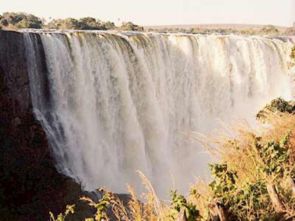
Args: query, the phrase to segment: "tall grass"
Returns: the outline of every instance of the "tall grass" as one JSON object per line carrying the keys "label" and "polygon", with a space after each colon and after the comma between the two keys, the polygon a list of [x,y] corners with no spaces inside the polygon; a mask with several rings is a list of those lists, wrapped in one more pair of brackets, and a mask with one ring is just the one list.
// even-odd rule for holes
{"label": "tall grass", "polygon": [[[171,191],[171,202],[164,202],[159,199],[151,183],[142,172],[138,172],[146,191],[139,198],[131,186],[127,187],[130,197],[128,203],[124,205],[116,194],[103,190],[103,198],[96,202],[86,197],[80,198],[90,206],[96,209],[95,215],[86,221],[109,220],[111,216],[114,220],[134,221],[170,221],[174,220],[183,221],[206,220],[254,220],[295,220],[295,185],[294,181],[295,175],[295,104],[286,102],[281,99],[277,99],[263,109],[257,116],[260,125],[254,129],[245,124],[232,128],[233,133],[216,138],[205,139],[201,134],[193,134],[192,138],[202,143],[204,147],[214,155],[218,156],[219,162],[211,165],[210,168],[213,180],[209,184],[203,181],[199,181],[193,185],[187,197],[182,196],[175,191]],[[63,221],[63,215],[67,216],[68,212],[59,215],[57,220],[51,213],[51,220]]]}

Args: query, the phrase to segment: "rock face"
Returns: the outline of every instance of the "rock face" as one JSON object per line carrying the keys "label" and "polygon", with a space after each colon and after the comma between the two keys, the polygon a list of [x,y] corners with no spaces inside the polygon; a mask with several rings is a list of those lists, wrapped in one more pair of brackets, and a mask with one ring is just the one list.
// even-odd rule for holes
{"label": "rock face", "polygon": [[1,220],[29,221],[40,220],[48,220],[48,210],[57,213],[63,211],[66,204],[75,202],[82,192],[80,186],[71,180],[58,173],[54,166],[45,133],[39,123],[35,118],[32,109],[29,86],[29,82],[23,37],[21,33],[13,32],[0,31],[0,149],[0,214]]}

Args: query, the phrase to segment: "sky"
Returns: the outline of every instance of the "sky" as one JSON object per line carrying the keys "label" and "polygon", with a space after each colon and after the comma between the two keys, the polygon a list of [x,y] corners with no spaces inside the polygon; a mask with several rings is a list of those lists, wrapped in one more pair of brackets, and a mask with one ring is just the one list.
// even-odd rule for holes
{"label": "sky", "polygon": [[217,24],[221,23],[226,24],[271,24],[285,26],[291,26],[295,20],[295,0],[0,0],[0,13],[7,11],[22,12],[32,13],[36,15],[47,19],[52,18],[59,18],[72,17],[76,18],[88,16],[95,17],[105,21],[109,20],[118,24],[123,21],[131,21],[137,24],[144,25],[165,25],[188,24]]}

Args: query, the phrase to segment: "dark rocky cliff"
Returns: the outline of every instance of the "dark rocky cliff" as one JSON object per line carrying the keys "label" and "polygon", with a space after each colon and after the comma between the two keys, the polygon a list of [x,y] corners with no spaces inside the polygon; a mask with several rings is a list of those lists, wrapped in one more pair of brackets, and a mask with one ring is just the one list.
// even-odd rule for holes
{"label": "dark rocky cliff", "polygon": [[62,211],[67,203],[74,203],[77,199],[81,192],[80,186],[57,172],[55,168],[46,137],[45,133],[33,114],[29,88],[29,79],[27,69],[27,64],[25,53],[24,40],[22,34],[17,32],[0,31],[0,149],[0,220],[25,220],[31,221],[38,220],[49,220],[48,212],[51,211],[58,213]]}

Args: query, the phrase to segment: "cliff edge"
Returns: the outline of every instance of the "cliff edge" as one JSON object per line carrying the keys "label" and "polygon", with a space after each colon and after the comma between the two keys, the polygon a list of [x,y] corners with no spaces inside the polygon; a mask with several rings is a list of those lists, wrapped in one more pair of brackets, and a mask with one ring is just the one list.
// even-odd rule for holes
{"label": "cliff edge", "polygon": [[23,35],[22,33],[7,31],[0,31],[0,146],[1,150],[0,159],[0,216],[2,221],[9,220],[22,220],[20,221],[49,220],[48,210],[57,213],[63,211],[66,204],[75,202],[81,194],[81,187],[70,179],[58,173],[54,166],[54,163],[50,153],[49,145],[44,131],[39,123],[34,117],[30,95],[29,80]]}

